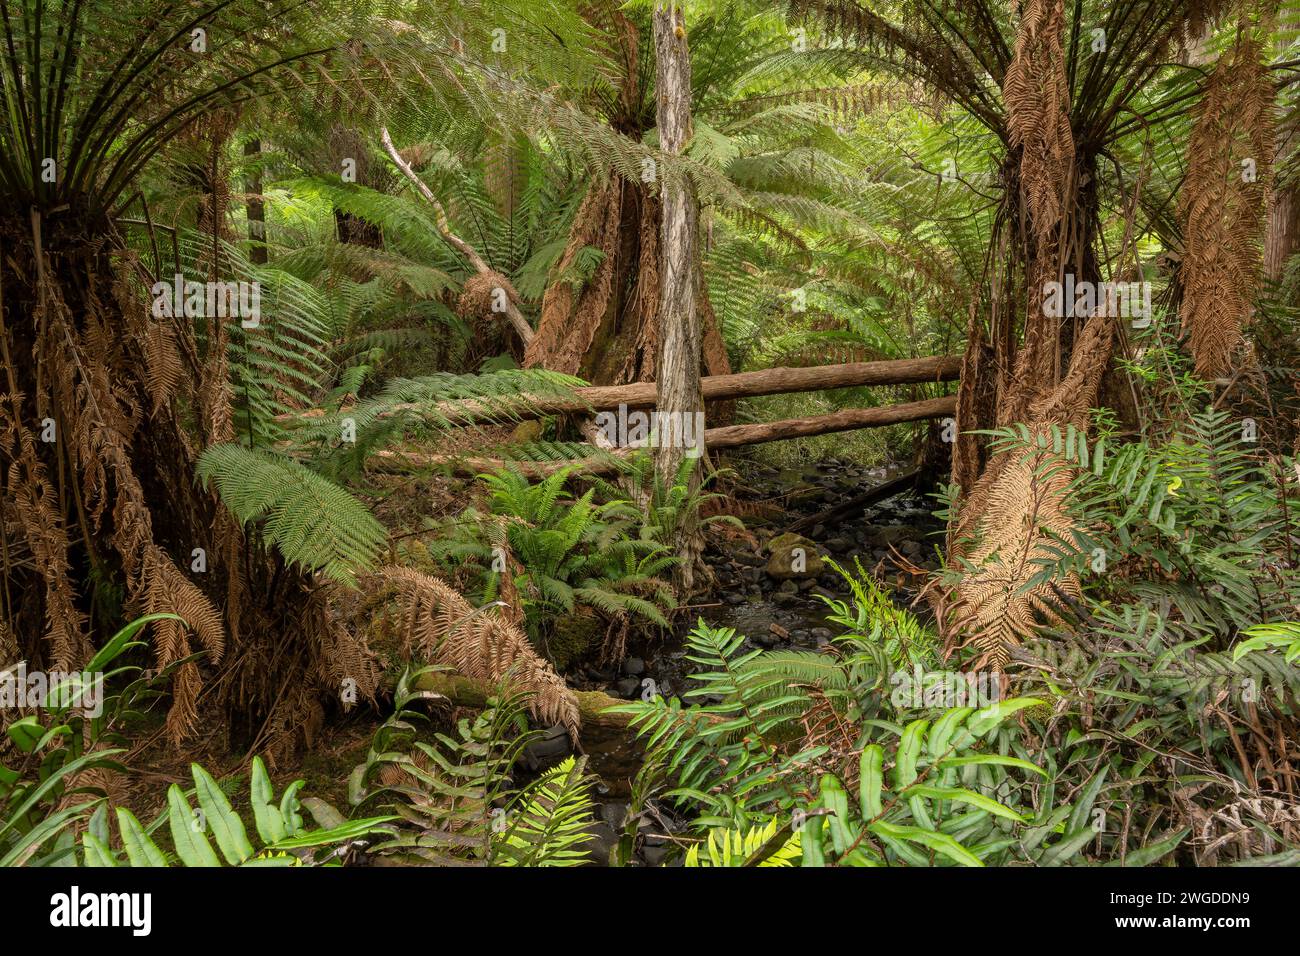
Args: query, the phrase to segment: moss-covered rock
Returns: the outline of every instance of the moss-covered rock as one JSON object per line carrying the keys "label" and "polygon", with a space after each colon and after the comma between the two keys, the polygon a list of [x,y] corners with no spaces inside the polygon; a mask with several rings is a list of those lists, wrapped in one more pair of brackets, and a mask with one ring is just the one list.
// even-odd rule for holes
{"label": "moss-covered rock", "polygon": [[824,563],[817,550],[817,544],[809,539],[793,533],[786,533],[774,537],[768,544],[769,558],[766,568],[767,575],[782,580],[796,578],[810,578],[818,576],[825,568]]}
{"label": "moss-covered rock", "polygon": [[583,608],[554,620],[542,643],[542,650],[558,671],[566,670],[595,650],[604,638],[605,626],[595,614]]}

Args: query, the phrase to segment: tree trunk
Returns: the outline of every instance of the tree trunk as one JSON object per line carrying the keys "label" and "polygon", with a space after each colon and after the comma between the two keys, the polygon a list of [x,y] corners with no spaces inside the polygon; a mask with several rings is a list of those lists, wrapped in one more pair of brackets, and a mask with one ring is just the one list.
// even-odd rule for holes
{"label": "tree trunk", "polygon": [[[1276,281],[1281,279],[1287,259],[1300,249],[1300,180],[1275,186],[1270,195],[1263,267],[1265,278]],[[1277,146],[1273,160],[1273,170],[1282,170],[1300,145],[1300,131],[1297,127],[1300,111],[1294,102],[1294,93],[1284,91],[1282,98],[1284,104],[1280,113]],[[1293,35],[1300,30],[1300,8],[1285,5],[1279,12],[1277,47],[1285,50],[1287,33]],[[1290,101],[1290,110],[1285,106]]]}
{"label": "tree trunk", "polygon": [[[692,182],[683,174],[661,170],[661,203],[659,315],[659,345],[656,364],[658,439],[655,455],[655,474],[660,487],[671,488],[684,462],[688,434],[699,446],[703,444],[702,426],[704,407],[700,384],[701,333],[697,299],[700,288],[698,247],[698,202]],[[691,69],[683,13],[673,2],[659,2],[653,14],[656,72],[657,122],[661,150],[668,155],[680,155],[691,139]],[[701,544],[697,530],[686,523],[676,529],[675,549],[679,560],[674,576],[685,593],[692,591]],[[691,486],[699,484],[699,469],[691,469]],[[703,455],[704,447],[692,448],[692,456]]]}
{"label": "tree trunk", "polygon": [[[255,166],[246,183],[248,195],[246,202],[248,235],[250,243],[250,260],[253,264],[262,265],[268,262],[268,248],[266,242],[265,205],[262,193],[262,177],[260,168]],[[250,140],[245,144],[244,155],[256,159],[261,156],[261,141],[255,138]]]}

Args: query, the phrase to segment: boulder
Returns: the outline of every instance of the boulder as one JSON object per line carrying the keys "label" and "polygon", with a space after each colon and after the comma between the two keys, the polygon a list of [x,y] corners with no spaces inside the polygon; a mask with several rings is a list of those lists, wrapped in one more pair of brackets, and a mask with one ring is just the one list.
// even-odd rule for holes
{"label": "boulder", "polygon": [[766,567],[767,574],[773,578],[782,579],[816,577],[826,569],[817,549],[816,543],[809,539],[793,533],[786,533],[773,538],[768,545],[769,557]]}
{"label": "boulder", "polygon": [[547,656],[555,666],[556,670],[562,672],[584,658],[600,644],[604,637],[605,628],[599,619],[589,611],[581,609],[557,619],[545,639],[544,648]]}

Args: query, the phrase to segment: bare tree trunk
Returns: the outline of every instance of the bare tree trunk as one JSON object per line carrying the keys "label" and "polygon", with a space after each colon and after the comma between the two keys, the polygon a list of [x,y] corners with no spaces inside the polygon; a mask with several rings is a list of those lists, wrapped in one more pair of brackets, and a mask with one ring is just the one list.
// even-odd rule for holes
{"label": "bare tree trunk", "polygon": [[[1270,193],[1263,268],[1264,276],[1270,280],[1281,280],[1286,260],[1300,249],[1300,182],[1292,181],[1273,188]],[[1277,145],[1273,161],[1274,170],[1281,172],[1300,144],[1300,110],[1292,101],[1294,94],[1284,90],[1282,96],[1283,104],[1279,117]],[[1286,35],[1300,29],[1300,8],[1284,5],[1279,11],[1277,47],[1279,51],[1286,49]]]}
{"label": "bare tree trunk", "polygon": [[[265,204],[262,194],[262,176],[260,168],[255,167],[248,178],[246,185],[248,196],[246,203],[248,236],[250,241],[250,261],[257,265],[267,264],[269,256],[266,241]],[[261,143],[259,139],[251,139],[245,144],[244,153],[245,157],[259,158],[261,153]]]}
{"label": "bare tree trunk", "polygon": [[[704,411],[700,382],[701,331],[696,299],[700,288],[697,253],[699,208],[693,184],[686,176],[662,170],[661,266],[659,311],[660,341],[657,363],[659,442],[655,454],[656,476],[664,487],[671,487],[685,456],[684,441],[674,440],[689,433],[701,445],[704,431],[693,427]],[[674,155],[681,154],[692,136],[691,101],[691,70],[683,12],[672,2],[659,2],[653,14],[656,72],[657,122],[661,151]],[[681,527],[675,544],[679,560],[677,581],[688,594],[694,582],[694,567],[701,546],[694,528]],[[670,430],[664,422],[680,423]],[[692,482],[698,482],[698,472],[692,472]]]}

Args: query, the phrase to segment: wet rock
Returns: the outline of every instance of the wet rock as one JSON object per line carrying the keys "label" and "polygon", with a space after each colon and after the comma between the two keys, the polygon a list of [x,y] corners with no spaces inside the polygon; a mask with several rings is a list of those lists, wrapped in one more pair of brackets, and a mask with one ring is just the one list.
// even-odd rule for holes
{"label": "wet rock", "polygon": [[817,551],[817,544],[809,539],[793,533],[786,533],[773,538],[768,544],[769,558],[766,567],[767,575],[777,579],[815,577],[824,571],[824,563]]}
{"label": "wet rock", "polygon": [[734,592],[728,592],[721,595],[723,601],[731,605],[738,605],[744,603],[745,599],[744,595]]}
{"label": "wet rock", "polygon": [[779,594],[797,594],[800,585],[793,580],[787,579],[780,586],[777,590]]}
{"label": "wet rock", "polygon": [[600,803],[600,814],[605,823],[617,831],[623,829],[627,810],[627,804],[619,802]]}
{"label": "wet rock", "polygon": [[822,627],[812,628],[809,633],[814,640],[823,641],[829,641],[832,637],[832,633],[829,629]]}
{"label": "wet rock", "polygon": [[640,681],[637,677],[626,677],[616,682],[614,686],[619,696],[625,699],[633,699],[639,697]]}
{"label": "wet rock", "polygon": [[645,846],[642,850],[642,857],[648,866],[662,866],[669,854],[672,848],[669,846]]}
{"label": "wet rock", "polygon": [[629,657],[624,660],[621,670],[623,674],[628,677],[639,677],[645,674],[646,668],[645,663],[640,657]]}
{"label": "wet rock", "polygon": [[618,832],[604,820],[590,823],[586,829],[592,839],[583,846],[590,865],[601,866],[609,866],[612,851],[617,847],[619,836]]}
{"label": "wet rock", "polygon": [[882,525],[868,528],[864,532],[864,538],[876,547],[885,547],[891,544],[896,544],[914,538],[917,532],[914,528],[906,525]]}
{"label": "wet rock", "polygon": [[562,725],[555,725],[547,730],[543,735],[526,745],[521,758],[532,772],[551,765],[571,754],[572,749],[567,730]]}

